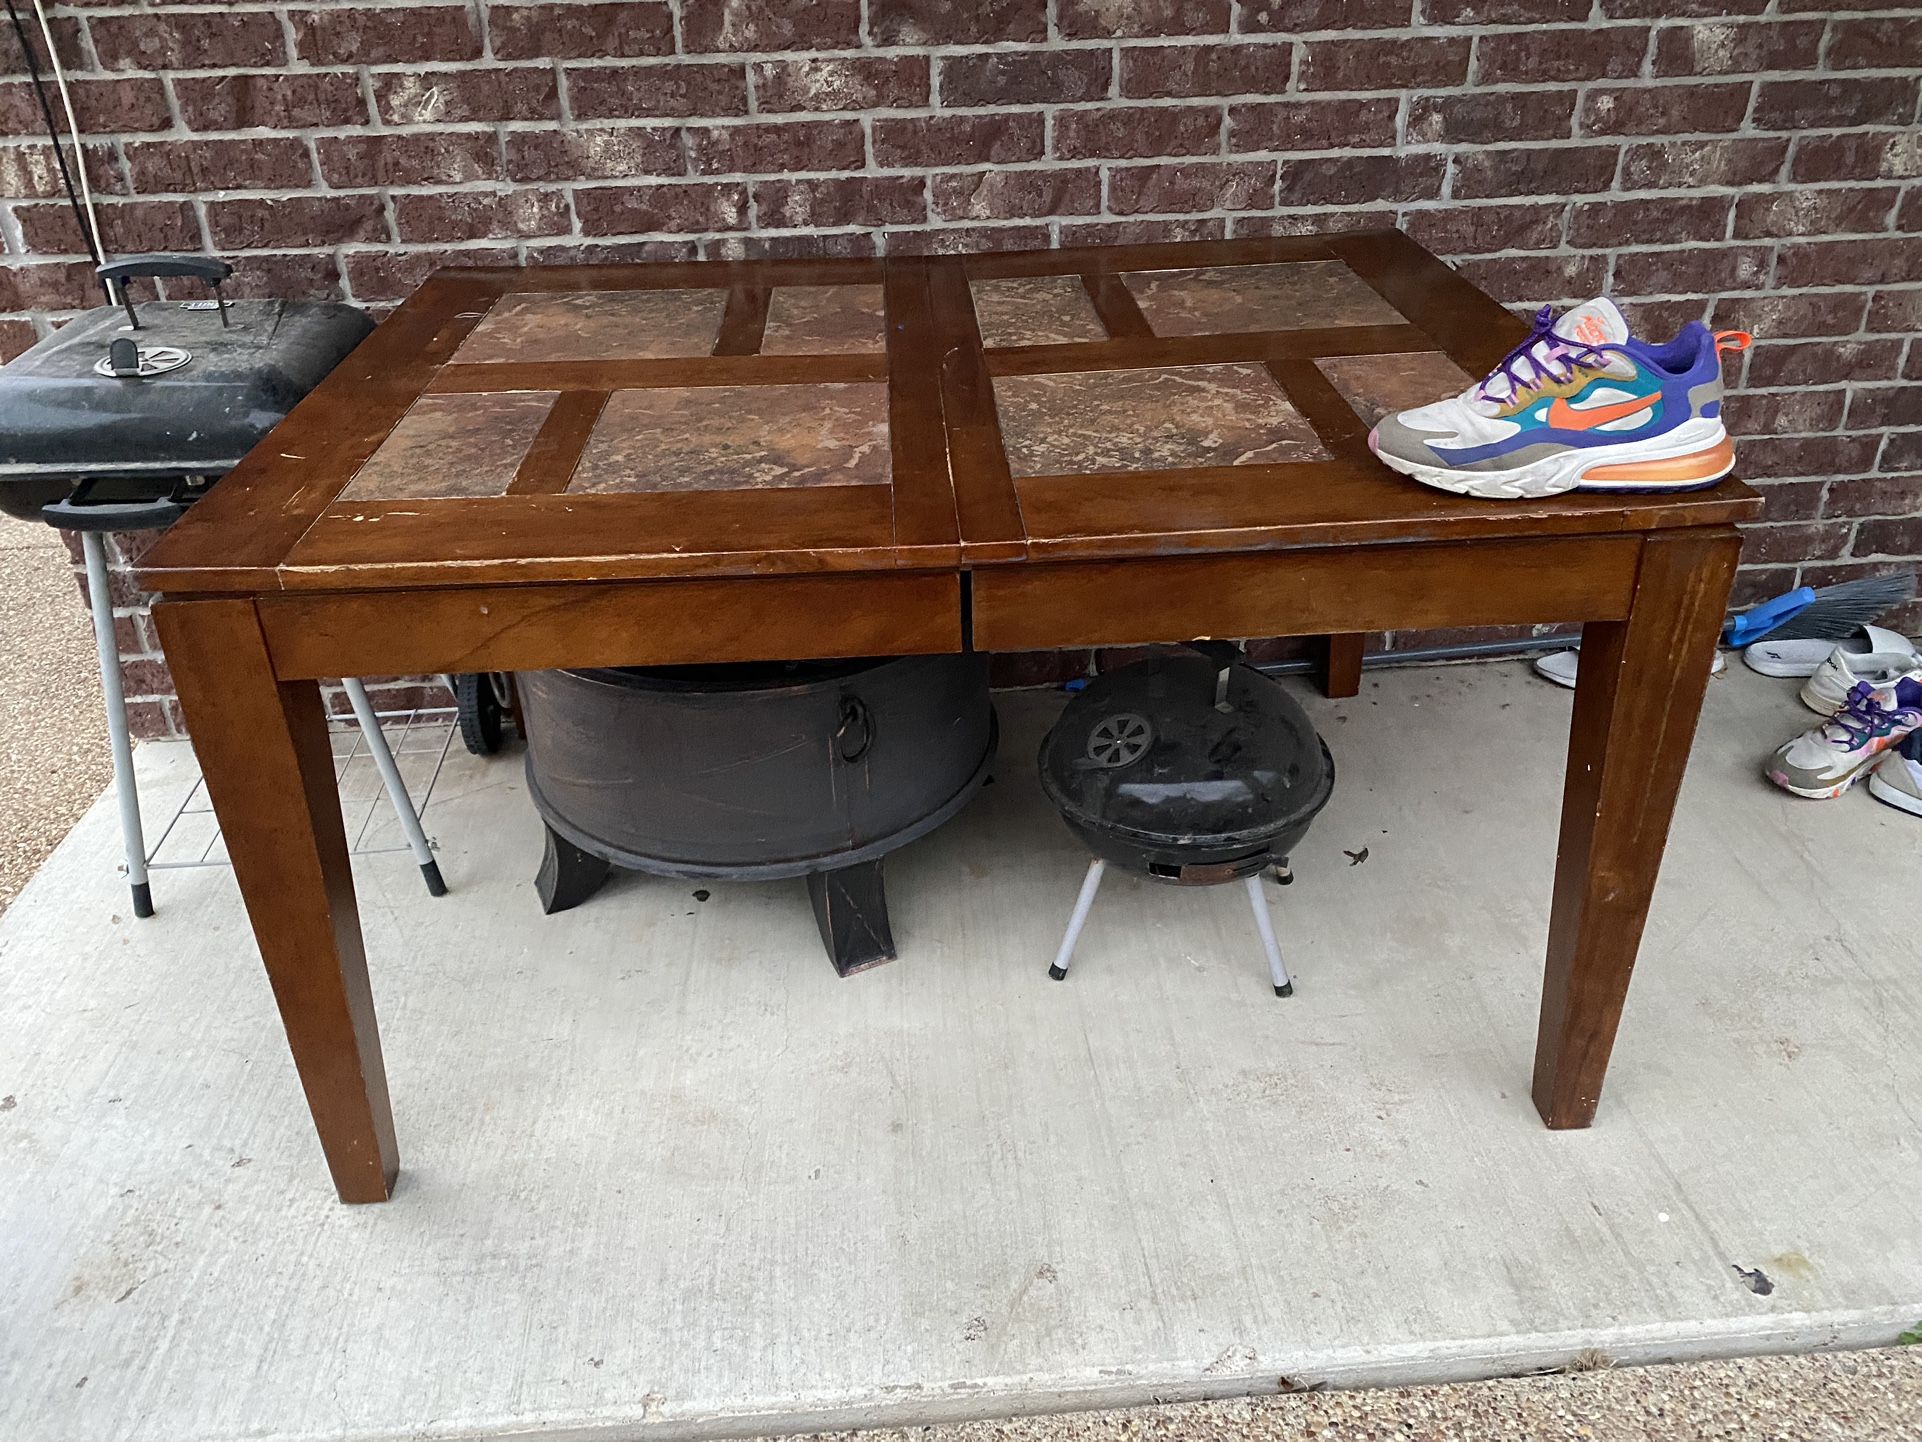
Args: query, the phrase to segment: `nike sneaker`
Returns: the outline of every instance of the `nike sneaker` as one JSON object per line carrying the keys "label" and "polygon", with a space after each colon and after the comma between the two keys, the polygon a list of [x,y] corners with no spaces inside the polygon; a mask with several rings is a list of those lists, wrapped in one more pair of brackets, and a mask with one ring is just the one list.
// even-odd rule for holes
{"label": "nike sneaker", "polygon": [[1461,395],[1384,417],[1370,434],[1369,447],[1390,468],[1443,490],[1492,499],[1545,497],[1570,491],[1641,493],[1696,489],[1715,484],[1733,467],[1733,449],[1720,413],[1723,395],[1719,351],[1745,349],[1751,338],[1743,332],[1714,332],[1692,321],[1664,346],[1636,340],[1614,302],[1598,297],[1555,318],[1549,306],[1538,312],[1531,333],[1489,375]]}
{"label": "nike sneaker", "polygon": [[1828,721],[1793,738],[1774,753],[1763,769],[1770,780],[1794,795],[1818,800],[1838,797],[1873,768],[1880,757],[1922,727],[1922,682],[1904,679],[1889,692],[1880,692],[1865,683],[1855,686],[1845,706]]}

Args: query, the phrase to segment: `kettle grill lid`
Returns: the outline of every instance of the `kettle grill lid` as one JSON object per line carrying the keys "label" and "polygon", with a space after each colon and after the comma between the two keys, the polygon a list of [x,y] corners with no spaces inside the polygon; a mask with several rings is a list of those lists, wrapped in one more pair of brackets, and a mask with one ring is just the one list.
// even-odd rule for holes
{"label": "kettle grill lid", "polygon": [[1333,766],[1306,712],[1271,678],[1243,664],[1228,668],[1224,710],[1216,707],[1218,666],[1202,655],[1176,650],[1099,676],[1069,703],[1041,746],[1040,767],[1044,790],[1071,822],[1148,841],[1179,843],[1205,838],[1256,841],[1312,817],[1326,803],[1333,784]]}

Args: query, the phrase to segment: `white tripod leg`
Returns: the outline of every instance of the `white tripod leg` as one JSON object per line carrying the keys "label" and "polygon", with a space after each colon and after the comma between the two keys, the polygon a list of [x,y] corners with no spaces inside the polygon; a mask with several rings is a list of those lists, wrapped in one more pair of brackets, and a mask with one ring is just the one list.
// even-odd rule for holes
{"label": "white tripod leg", "polygon": [[1292,982],[1284,966],[1267,903],[1261,887],[1261,875],[1246,877],[1245,885],[1267,958],[1276,997],[1292,996],[1293,991]]}
{"label": "white tripod leg", "polygon": [[1093,904],[1105,869],[1105,861],[1096,857],[1091,862],[1079,892],[1069,924],[1049,973],[1051,979],[1064,980],[1077,943]]}
{"label": "white tripod leg", "polygon": [[103,539],[99,532],[85,531],[81,535],[108,728],[127,873],[135,917],[146,918],[154,914],[146,864],[145,844],[114,628]]}
{"label": "white tripod leg", "polygon": [[363,684],[357,679],[344,677],[342,683],[362,732],[364,744],[380,775],[391,803],[431,895],[443,896],[447,890],[417,814]]}

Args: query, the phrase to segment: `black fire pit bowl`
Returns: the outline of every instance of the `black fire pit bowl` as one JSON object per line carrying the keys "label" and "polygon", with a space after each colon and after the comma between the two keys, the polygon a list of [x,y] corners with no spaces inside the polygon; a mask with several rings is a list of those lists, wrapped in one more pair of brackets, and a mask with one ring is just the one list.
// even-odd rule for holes
{"label": "black fire pit bowl", "polygon": [[995,750],[996,730],[984,654],[808,662],[539,672],[518,678],[530,793],[547,827],[547,850],[536,885],[548,913],[578,905],[598,888],[612,866],[689,879],[767,880],[805,876],[822,939],[842,975],[895,956],[880,868],[884,857],[956,814],[983,784]]}

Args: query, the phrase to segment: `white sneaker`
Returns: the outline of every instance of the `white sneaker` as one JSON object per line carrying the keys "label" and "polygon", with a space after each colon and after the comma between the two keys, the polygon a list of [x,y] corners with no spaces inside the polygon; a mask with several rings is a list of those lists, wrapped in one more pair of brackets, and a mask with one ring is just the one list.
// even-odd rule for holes
{"label": "white sneaker", "polygon": [[1803,704],[1819,714],[1830,715],[1843,708],[1856,685],[1865,683],[1879,691],[1890,690],[1905,677],[1922,680],[1922,653],[1905,637],[1880,627],[1866,626],[1867,649],[1854,649],[1848,643],[1835,647],[1810,675],[1799,694]]}
{"label": "white sneaker", "polygon": [[1892,806],[1922,817],[1922,731],[1911,732],[1900,746],[1884,754],[1871,773],[1868,782],[1869,795]]}
{"label": "white sneaker", "polygon": [[1922,725],[1922,681],[1905,680],[1890,691],[1878,693],[1866,684],[1857,685],[1844,707],[1828,721],[1791,739],[1776,751],[1763,768],[1769,779],[1792,794],[1809,799],[1837,798]]}

